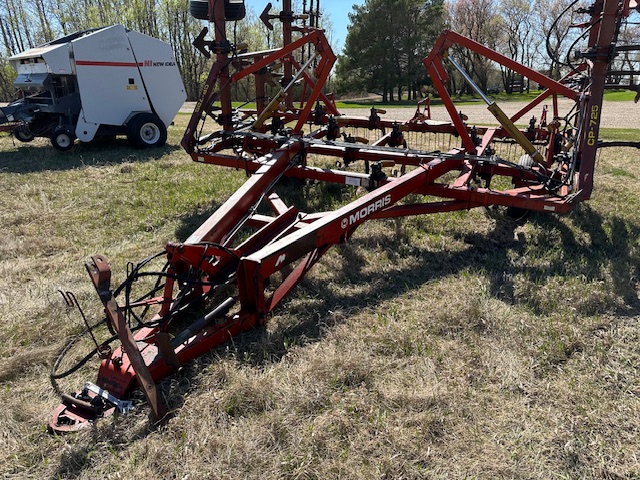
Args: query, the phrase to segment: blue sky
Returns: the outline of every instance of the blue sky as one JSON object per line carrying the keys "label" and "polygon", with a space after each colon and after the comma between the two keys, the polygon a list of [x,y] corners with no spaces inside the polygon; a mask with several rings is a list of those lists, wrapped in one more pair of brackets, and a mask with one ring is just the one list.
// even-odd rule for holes
{"label": "blue sky", "polygon": [[[340,54],[346,37],[348,21],[348,15],[352,10],[352,5],[356,4],[360,5],[364,3],[364,0],[320,0],[320,7],[330,18],[333,25],[333,33],[332,42],[336,54]],[[251,7],[258,16],[261,13],[269,1],[271,1],[274,10],[280,10],[282,6],[281,0],[245,0],[246,5]]]}

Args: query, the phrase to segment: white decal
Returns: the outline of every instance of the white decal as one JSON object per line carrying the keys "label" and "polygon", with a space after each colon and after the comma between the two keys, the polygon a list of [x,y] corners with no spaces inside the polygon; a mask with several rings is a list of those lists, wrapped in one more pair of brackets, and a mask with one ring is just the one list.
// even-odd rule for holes
{"label": "white decal", "polygon": [[345,184],[348,185],[356,186],[360,186],[360,180],[358,177],[354,177],[346,176],[345,179]]}
{"label": "white decal", "polygon": [[387,206],[391,203],[391,196],[392,195],[388,194],[383,197],[353,213],[348,217],[343,218],[341,222],[341,228],[345,229],[346,228],[362,220],[366,217],[379,210]]}
{"label": "white decal", "polygon": [[286,254],[281,254],[278,258],[275,264],[276,267],[283,263],[285,263],[284,262],[286,258]]}

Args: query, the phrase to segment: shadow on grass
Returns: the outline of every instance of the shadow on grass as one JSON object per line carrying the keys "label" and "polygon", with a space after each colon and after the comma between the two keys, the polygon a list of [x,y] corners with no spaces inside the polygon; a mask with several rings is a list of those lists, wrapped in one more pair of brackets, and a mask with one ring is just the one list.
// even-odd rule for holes
{"label": "shadow on grass", "polygon": [[127,416],[110,417],[111,425],[106,425],[102,423],[97,426],[93,424],[88,427],[89,431],[83,430],[79,439],[72,439],[74,443],[69,442],[61,455],[58,467],[51,479],[65,479],[78,478],[84,470],[92,470],[95,466],[92,458],[99,450],[107,448],[112,455],[117,455],[124,445],[144,438],[150,433],[157,430],[158,426],[150,419],[149,423],[132,428],[126,430],[126,438],[120,425],[127,422]]}
{"label": "shadow on grass", "polygon": [[[338,282],[350,287],[340,290],[330,288],[326,281],[307,276],[292,294],[313,299],[299,308],[284,303],[290,314],[300,319],[295,324],[274,329],[267,335],[265,329],[258,329],[234,339],[234,354],[239,361],[249,360],[255,365],[278,360],[286,353],[286,339],[300,339],[304,342],[313,342],[322,337],[322,320],[331,311],[341,310],[350,311],[378,305],[432,281],[465,271],[482,272],[489,279],[489,293],[495,298],[513,305],[524,304],[536,314],[549,313],[545,298],[525,298],[516,292],[516,283],[522,275],[533,285],[543,285],[551,279],[568,279],[580,278],[582,282],[603,282],[611,279],[610,291],[622,299],[627,312],[640,312],[640,301],[636,287],[640,274],[640,253],[633,248],[640,233],[640,225],[623,221],[620,217],[604,218],[587,204],[581,204],[563,221],[555,215],[531,213],[526,220],[536,227],[534,237],[529,241],[516,237],[516,230],[519,224],[502,210],[493,216],[496,224],[490,234],[462,233],[449,233],[454,238],[462,241],[470,247],[463,250],[431,252],[406,244],[403,239],[384,233],[359,237],[357,233],[350,242],[335,247],[339,253],[343,272]],[[314,196],[305,195],[303,183],[292,179],[277,191],[285,203],[298,205],[302,210],[322,211],[336,208],[335,197],[346,194],[340,186],[323,184],[315,185]],[[364,254],[369,245],[382,245],[391,262],[399,265],[401,257],[410,256],[416,259],[410,266],[379,271],[364,268],[368,261]],[[176,235],[183,240],[216,210],[212,207],[200,215],[187,217]],[[596,306],[577,313],[585,315],[604,312],[587,310]],[[226,346],[213,355],[229,354]],[[356,289],[359,295],[348,293]],[[525,262],[514,262],[514,257]]]}
{"label": "shadow on grass", "polygon": [[14,151],[4,152],[0,155],[0,172],[13,173],[35,173],[43,171],[56,171],[69,170],[86,166],[97,166],[135,162],[146,162],[155,160],[176,150],[181,150],[180,146],[167,144],[161,148],[139,149],[131,147],[127,140],[122,138],[114,139],[97,139],[88,143],[76,143],[72,149],[66,152],[57,151],[47,142],[37,141],[33,143],[18,144],[18,149]]}
{"label": "shadow on grass", "polygon": [[[523,275],[534,285],[542,285],[555,278],[570,280],[577,277],[583,282],[613,282],[608,288],[625,303],[622,309],[610,303],[580,307],[576,310],[578,315],[593,315],[614,309],[617,315],[637,315],[640,311],[637,282],[640,277],[640,252],[633,247],[640,234],[640,225],[630,224],[617,217],[606,220],[588,205],[583,204],[569,216],[579,234],[584,234],[588,240],[581,238],[556,216],[532,213],[529,219],[541,234],[536,241],[534,256],[549,251],[549,257],[539,264],[514,262],[513,258],[524,259],[530,254],[531,244],[516,237],[517,222],[505,215],[497,215],[494,229],[487,235],[465,233],[457,237],[470,247],[461,251],[430,252],[404,244],[403,240],[387,234],[369,235],[365,238],[355,235],[350,242],[337,246],[341,264],[341,276],[336,282],[350,288],[332,288],[326,280],[307,277],[291,295],[310,300],[293,305],[285,300],[283,307],[297,322],[278,326],[268,333],[263,329],[248,333],[234,339],[233,352],[224,347],[217,354],[234,355],[238,361],[259,365],[279,361],[287,352],[287,345],[294,341],[298,344],[312,343],[322,338],[324,329],[347,319],[329,313],[339,311],[352,312],[381,305],[427,283],[466,271],[481,272],[489,279],[489,294],[500,301],[514,305],[523,305],[537,314],[549,314],[545,298],[526,298],[515,293],[518,276]],[[380,271],[365,268],[369,261],[363,252],[371,245],[382,245],[392,264],[401,265],[400,258],[410,256],[417,260],[409,266]],[[462,297],[465,292],[451,292]]]}
{"label": "shadow on grass", "polygon": [[[640,258],[637,251],[632,255],[634,241],[640,234],[640,225],[626,223],[618,216],[606,220],[587,204],[582,204],[569,214],[567,223],[555,215],[531,214],[527,221],[536,226],[539,233],[537,237],[528,242],[514,238],[514,230],[508,220],[498,221],[495,230],[488,236],[475,234],[467,235],[464,240],[473,246],[473,252],[466,263],[463,258],[456,259],[463,268],[484,269],[491,281],[491,294],[498,299],[513,304],[518,304],[514,281],[518,274],[523,274],[535,285],[541,285],[551,278],[580,279],[585,282],[607,281],[609,271],[612,284],[611,291],[622,298],[626,306],[634,311],[640,308],[640,302],[634,280],[640,278]],[[544,261],[538,261],[535,265],[528,263],[524,266],[514,264],[508,253],[517,258],[525,258],[530,255],[544,256]],[[526,305],[538,313],[544,313],[544,309],[534,300],[529,299]],[[610,234],[605,231],[605,225],[611,229]],[[573,223],[575,230],[570,229],[569,223]],[[582,312],[586,314],[599,312]]]}
{"label": "shadow on grass", "polygon": [[[613,272],[612,290],[624,300],[627,315],[640,313],[640,305],[635,283],[640,276],[640,253],[634,246],[640,234],[640,225],[623,221],[620,217],[604,218],[584,203],[570,214],[566,223],[553,215],[531,214],[528,221],[536,227],[537,236],[526,242],[515,235],[518,223],[505,215],[495,215],[495,228],[487,235],[471,233],[449,234],[470,247],[460,250],[431,252],[406,244],[404,238],[384,233],[375,233],[366,237],[355,236],[350,242],[336,247],[342,269],[332,288],[325,279],[306,277],[292,295],[310,301],[295,302],[285,301],[281,309],[287,309],[287,318],[296,318],[295,322],[282,322],[270,328],[256,328],[237,337],[184,366],[178,373],[167,378],[160,383],[162,394],[168,401],[171,410],[179,410],[190,392],[198,387],[198,373],[223,357],[258,368],[281,361],[291,344],[304,345],[319,341],[331,327],[347,322],[349,314],[333,315],[335,311],[353,312],[377,307],[427,283],[466,271],[482,272],[489,280],[489,295],[507,303],[518,304],[522,302],[515,293],[515,277],[525,273],[531,281],[538,284],[555,277],[566,278],[581,276],[587,281],[603,279],[603,271]],[[365,250],[372,245],[381,245],[396,268],[385,270],[366,268],[368,261]],[[186,217],[177,233],[179,238],[185,238],[217,208],[212,206],[201,213]],[[514,257],[521,259],[530,255],[533,247],[541,256],[546,252],[553,252],[539,267],[512,261]],[[79,446],[62,461],[78,465],[77,474],[85,467],[86,449]],[[416,261],[400,263],[403,257],[412,257]],[[146,432],[152,432],[156,427],[148,422]],[[137,438],[146,434],[142,429],[135,433]],[[61,466],[60,472],[68,473],[68,467]],[[335,283],[342,284],[345,288],[335,288]],[[465,292],[451,292],[462,297]],[[574,230],[567,223],[573,223]]]}
{"label": "shadow on grass", "polygon": [[[341,310],[350,311],[378,305],[434,280],[465,271],[483,272],[489,280],[489,293],[495,298],[514,305],[525,303],[522,294],[516,294],[516,283],[523,274],[532,285],[541,285],[553,278],[566,279],[580,278],[584,282],[599,282],[611,278],[610,290],[621,298],[629,311],[640,309],[640,303],[634,279],[640,278],[640,259],[633,249],[635,240],[640,236],[640,226],[626,222],[617,216],[606,220],[587,204],[582,204],[569,215],[569,223],[556,216],[532,213],[527,220],[535,226],[536,237],[529,242],[516,237],[517,222],[503,213],[495,216],[495,228],[487,235],[468,233],[450,235],[470,246],[465,250],[429,252],[404,244],[403,240],[386,234],[374,234],[364,238],[355,235],[349,243],[337,246],[342,264],[343,277],[338,281],[352,288],[340,290],[329,288],[326,281],[306,278],[293,294],[314,300],[293,308],[285,302],[290,314],[300,319],[295,324],[272,329],[268,335],[261,329],[245,334],[234,340],[234,354],[239,361],[249,360],[255,365],[280,359],[287,352],[284,346],[290,338],[312,343],[322,337],[322,320],[331,311]],[[401,256],[413,256],[416,260],[410,267],[396,268],[381,272],[363,268],[367,263],[364,253],[371,244],[383,245],[390,262],[398,264]],[[298,204],[303,210],[312,205],[299,188],[285,187],[279,192],[287,204]],[[330,199],[341,189],[329,185],[329,191],[314,192],[321,201],[313,206],[318,210],[335,207]],[[177,235],[185,239],[208,215],[190,218]],[[545,299],[526,298],[526,306],[534,312],[545,314]],[[525,259],[532,256],[539,261],[514,262],[512,258]],[[226,346],[213,355],[229,354]],[[578,314],[602,313],[578,310]],[[348,293],[356,289],[359,295]]]}
{"label": "shadow on grass", "polygon": [[182,217],[180,224],[176,229],[175,234],[177,241],[184,242],[193,233],[213,214],[218,210],[222,203],[214,202],[200,209],[194,213]]}

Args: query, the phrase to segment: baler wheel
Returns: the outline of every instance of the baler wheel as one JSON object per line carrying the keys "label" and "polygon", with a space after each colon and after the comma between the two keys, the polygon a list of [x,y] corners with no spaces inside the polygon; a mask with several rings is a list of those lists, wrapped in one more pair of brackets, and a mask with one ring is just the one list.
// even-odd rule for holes
{"label": "baler wheel", "polygon": [[138,113],[127,123],[127,138],[133,145],[139,148],[158,147],[162,146],[166,143],[167,135],[167,131],[165,126],[162,122],[156,115],[148,113]]}
{"label": "baler wheel", "polygon": [[50,137],[51,142],[54,148],[60,151],[67,151],[71,149],[74,145],[75,136],[67,127],[61,126],[57,126],[53,131]]}
{"label": "baler wheel", "polygon": [[208,20],[209,18],[208,7],[209,9],[208,1],[196,0],[190,0],[189,5],[189,10],[191,15],[195,18],[201,20]]}
{"label": "baler wheel", "polygon": [[[225,0],[224,4],[225,10],[225,21],[235,21],[242,20],[246,15],[246,9],[244,1],[234,0]],[[190,13],[194,18],[202,20],[209,20],[209,4],[208,0],[190,0],[189,5],[189,9]]]}
{"label": "baler wheel", "polygon": [[30,142],[35,138],[32,134],[27,131],[22,127],[19,127],[15,129],[13,133],[16,139],[20,141],[25,143]]}

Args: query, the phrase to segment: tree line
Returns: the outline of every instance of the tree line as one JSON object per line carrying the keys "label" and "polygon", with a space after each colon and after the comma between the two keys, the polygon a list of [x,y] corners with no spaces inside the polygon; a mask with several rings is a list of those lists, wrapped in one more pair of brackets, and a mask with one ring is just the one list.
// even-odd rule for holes
{"label": "tree line", "polygon": [[[443,28],[449,28],[554,78],[560,78],[571,62],[569,57],[581,33],[570,25],[580,19],[574,13],[580,5],[577,0],[365,0],[361,5],[353,5],[344,47],[338,56],[335,79],[329,87],[339,93],[380,92],[384,101],[419,98],[428,91],[429,80],[422,62]],[[175,53],[189,100],[196,100],[211,63],[190,44],[205,24],[189,15],[189,0],[0,0],[0,101],[9,101],[14,93],[12,83],[16,75],[7,60],[10,56],[68,34],[88,29],[120,23],[126,27],[169,42]],[[483,90],[496,88],[510,92],[515,88],[530,88],[508,69],[497,70],[487,59],[463,49],[455,50],[452,54]],[[229,38],[248,43],[254,51],[281,45],[278,27],[269,32],[250,7],[245,19],[227,26]],[[638,36],[638,25],[624,26],[620,37],[631,44]],[[330,14],[321,7],[320,27],[325,29],[330,42],[332,31]],[[470,93],[468,86],[453,72],[451,89],[461,93]],[[250,86],[233,86],[236,100],[250,100]],[[620,61],[629,63],[636,60],[626,55]],[[296,5],[293,11],[302,11],[303,7]]]}
{"label": "tree line", "polygon": [[[78,31],[116,24],[122,24],[126,27],[165,41],[171,45],[185,85],[188,99],[193,100],[198,99],[202,84],[212,63],[193,47],[192,42],[206,23],[189,15],[189,0],[0,0],[0,101],[10,101],[14,94],[15,72],[8,62],[10,56]],[[257,50],[270,47],[279,41],[279,36],[267,30],[254,12],[247,7],[247,15],[244,20],[227,25],[229,38],[250,44],[251,48]]]}
{"label": "tree line", "polygon": [[[361,6],[354,5],[344,50],[339,57],[336,83],[341,93],[378,92],[383,96],[383,101],[400,100],[404,98],[415,99],[430,84],[421,61],[427,55],[441,30],[448,28],[491,48],[531,68],[558,80],[571,66],[572,56],[583,37],[584,31],[571,25],[584,20],[577,10],[585,3],[578,0],[446,0],[365,0]],[[510,92],[531,88],[528,83],[509,69],[498,69],[486,58],[462,48],[453,48],[451,53],[482,90],[496,89]],[[621,41],[629,43],[637,43],[639,27],[631,22],[620,33]],[[458,93],[471,93],[470,88],[456,72],[451,72],[451,89]],[[618,62],[632,61],[626,54]]]}
{"label": "tree line", "polygon": [[420,62],[445,24],[444,7],[443,0],[367,0],[361,5],[354,5],[349,17],[350,22],[343,52],[339,57],[336,73],[338,90],[342,92],[365,92],[381,91],[384,101],[394,101],[396,95],[399,100],[405,90],[410,98],[416,98],[419,94],[420,86],[426,82],[426,71]]}

